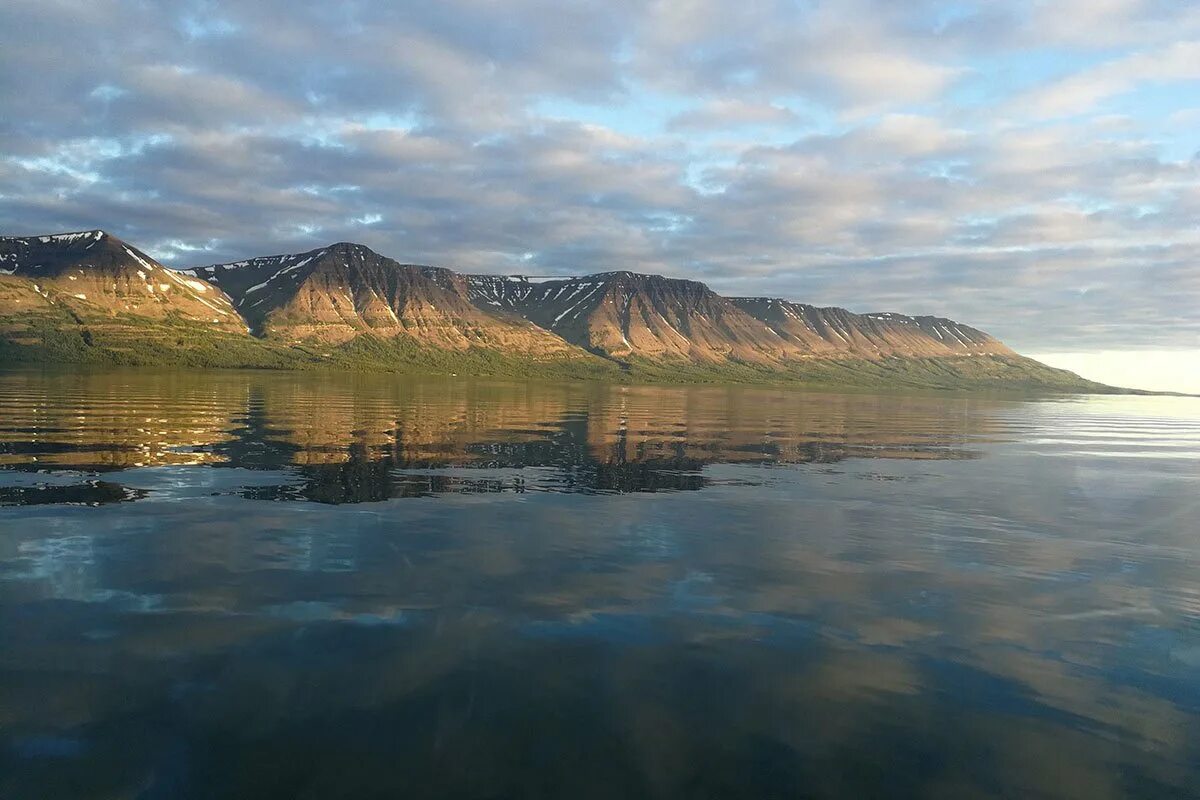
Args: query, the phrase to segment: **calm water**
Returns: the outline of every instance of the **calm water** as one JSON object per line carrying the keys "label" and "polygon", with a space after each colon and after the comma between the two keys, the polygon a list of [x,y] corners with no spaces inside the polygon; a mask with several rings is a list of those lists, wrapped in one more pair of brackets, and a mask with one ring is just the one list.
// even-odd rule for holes
{"label": "calm water", "polygon": [[1046,401],[818,394],[737,388],[636,388],[253,374],[0,374],[0,798],[559,798],[1200,797],[1200,400],[1165,398],[1092,398]]}

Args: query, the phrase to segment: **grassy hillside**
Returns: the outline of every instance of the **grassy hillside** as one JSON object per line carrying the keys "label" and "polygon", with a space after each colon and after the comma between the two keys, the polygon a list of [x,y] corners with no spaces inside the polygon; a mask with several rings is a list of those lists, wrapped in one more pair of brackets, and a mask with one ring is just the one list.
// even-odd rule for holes
{"label": "grassy hillside", "polygon": [[501,377],[524,377],[599,380],[615,380],[621,377],[621,369],[611,362],[589,354],[534,359],[483,348],[474,348],[464,351],[444,350],[423,345],[415,338],[403,335],[387,339],[363,335],[337,347],[324,349],[315,354],[319,361],[318,367],[352,371],[368,371]]}
{"label": "grassy hillside", "polygon": [[210,368],[323,369],[424,374],[453,374],[486,376],[610,380],[619,379],[622,371],[616,364],[586,353],[536,360],[480,348],[460,352],[423,346],[415,339],[404,335],[386,339],[365,335],[335,347],[315,342],[294,345],[206,329],[178,319],[160,323],[133,316],[77,318],[57,307],[50,311],[0,319],[0,365],[57,363],[132,366],[169,366]]}
{"label": "grassy hillside", "polygon": [[99,365],[359,371],[525,378],[600,380],[640,383],[731,383],[799,385],[828,388],[1105,392],[1113,389],[1022,357],[986,356],[939,358],[893,358],[876,361],[811,359],[778,368],[742,362],[715,364],[637,359],[622,363],[585,353],[536,360],[484,348],[456,351],[424,346],[417,339],[403,335],[387,339],[364,335],[336,347],[313,342],[292,345],[209,329],[184,320],[152,321],[142,317],[117,315],[80,318],[60,306],[47,310],[0,318],[0,365],[63,363]]}
{"label": "grassy hillside", "polygon": [[0,318],[0,363],[71,363],[100,365],[265,368],[298,368],[313,359],[301,351],[240,335],[202,327],[192,322],[170,318],[161,322],[130,315],[101,316],[82,318],[59,305],[43,311]]}
{"label": "grassy hillside", "polygon": [[792,363],[781,369],[772,369],[753,364],[738,363],[706,365],[635,360],[628,365],[628,377],[636,382],[786,384],[830,388],[892,389],[901,388],[941,390],[1012,391],[1112,392],[1118,390],[1082,378],[1068,371],[1053,368],[1024,357],[988,356],[931,358],[890,358],[879,360],[844,359],[813,359]]}

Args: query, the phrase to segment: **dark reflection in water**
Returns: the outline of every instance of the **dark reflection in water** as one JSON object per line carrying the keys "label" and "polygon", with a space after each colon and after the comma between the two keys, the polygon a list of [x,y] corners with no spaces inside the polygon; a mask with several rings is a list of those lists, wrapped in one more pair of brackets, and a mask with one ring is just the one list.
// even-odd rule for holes
{"label": "dark reflection in water", "polygon": [[15,505],[70,504],[95,505],[140,499],[145,496],[145,491],[127,488],[111,482],[95,479],[89,479],[79,483],[56,484],[40,482],[34,485],[24,486],[0,486],[0,506]]}
{"label": "dark reflection in water", "polygon": [[0,374],[0,514],[0,798],[1017,797],[1188,797],[1200,786],[1200,542],[1200,406],[1188,399],[1106,398],[1051,401],[822,395],[754,389],[557,386],[235,373]]}
{"label": "dark reflection in water", "polygon": [[[428,497],[446,493],[478,493],[525,492],[529,488],[522,476],[482,478],[436,470],[414,469],[390,456],[383,456],[375,460],[360,457],[336,464],[306,465],[295,469],[302,482],[297,484],[247,487],[240,495],[251,499],[306,500],[334,504],[377,501],[406,497]],[[687,459],[674,460],[654,459],[628,462],[594,462],[557,468],[552,476],[545,476],[536,484],[540,490],[593,493],[614,493],[696,490],[710,483],[699,471],[703,462]]]}
{"label": "dark reflection in water", "polygon": [[[644,492],[702,489],[709,481],[703,467],[716,463],[831,463],[852,457],[922,459],[970,458],[976,445],[1004,432],[1004,424],[980,412],[996,404],[981,400],[930,398],[884,401],[872,396],[807,395],[745,388],[680,388],[411,381],[354,376],[110,373],[8,374],[0,387],[9,417],[0,428],[0,465],[22,471],[68,470],[104,473],[136,467],[199,464],[281,472],[288,483],[245,488],[245,497],[348,503],[477,491]],[[471,474],[446,474],[451,467]]]}

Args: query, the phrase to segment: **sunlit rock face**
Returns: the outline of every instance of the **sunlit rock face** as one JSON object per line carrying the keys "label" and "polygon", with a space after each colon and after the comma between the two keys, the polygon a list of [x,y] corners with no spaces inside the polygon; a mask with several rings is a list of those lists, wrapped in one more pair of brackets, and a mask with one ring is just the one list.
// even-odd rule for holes
{"label": "sunlit rock face", "polygon": [[224,292],[203,279],[171,270],[136,248],[103,231],[97,230],[63,234],[0,238],[0,314],[60,312],[75,318],[143,318],[160,321],[169,318],[223,331],[246,333],[245,323]]}
{"label": "sunlit rock face", "polygon": [[168,269],[143,252],[100,230],[0,239],[0,363],[86,363],[161,366],[304,368],[316,366],[353,370],[673,382],[795,382],[813,385],[1102,391],[1108,388],[1021,357],[987,333],[948,319],[888,313],[858,314],[771,298],[727,298],[698,282],[625,271],[543,280],[514,276],[465,275],[445,268],[400,263],[359,244],[343,242],[302,253],[268,256],[183,270]]}
{"label": "sunlit rock face", "polygon": [[711,363],[729,359],[752,363],[769,364],[816,357],[840,358],[935,357],[983,355],[1013,356],[1014,352],[984,332],[947,319],[887,313],[859,315],[840,308],[821,308],[774,298],[725,298],[701,283],[628,272],[613,272],[567,279],[538,282],[494,276],[467,276],[471,299],[480,306],[516,312],[576,344],[615,357],[680,358]]}
{"label": "sunlit rock face", "polygon": [[932,357],[978,355],[1013,356],[1014,352],[989,334],[949,319],[929,316],[914,317],[892,312],[857,314],[835,307],[820,307],[773,298],[733,298],[732,302],[739,308],[766,325],[782,339],[809,356],[844,355],[868,358],[899,357]]}
{"label": "sunlit rock face", "polygon": [[305,253],[265,257],[199,268],[190,273],[213,280],[231,294],[251,327],[262,336],[294,340],[313,339],[329,343],[342,343],[365,332],[388,338],[407,334],[430,346],[459,350],[475,346],[501,348],[524,354],[558,355],[573,349],[561,339],[519,318],[489,314],[472,304],[449,270],[402,264],[357,244],[341,243]]}
{"label": "sunlit rock face", "polygon": [[620,271],[540,283],[472,275],[469,279],[472,296],[478,304],[513,310],[574,343],[615,357],[681,358],[699,361],[719,361],[731,358],[752,363],[772,363],[790,355],[793,349],[784,340],[700,282]]}
{"label": "sunlit rock face", "polygon": [[701,283],[623,271],[541,282],[495,276],[461,275],[448,269],[402,264],[358,244],[341,243],[300,254],[269,256],[178,272],[166,268],[142,252],[101,231],[0,239],[0,260],[5,278],[0,285],[0,300],[8,311],[43,309],[59,304],[69,312],[179,319],[280,340],[339,344],[365,333],[387,338],[408,334],[428,346],[458,350],[478,345],[527,354],[562,355],[580,347],[605,356],[718,362],[726,360],[763,364],[813,357],[885,358],[1015,354],[988,334],[947,319],[886,313],[865,315],[768,298],[725,298]]}

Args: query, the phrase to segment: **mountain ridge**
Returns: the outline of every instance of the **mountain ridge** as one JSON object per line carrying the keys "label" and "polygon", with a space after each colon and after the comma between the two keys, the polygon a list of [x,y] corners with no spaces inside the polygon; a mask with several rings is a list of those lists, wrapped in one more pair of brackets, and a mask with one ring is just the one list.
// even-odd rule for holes
{"label": "mountain ridge", "polygon": [[[950,319],[927,315],[913,316],[890,312],[855,313],[836,306],[822,307],[771,297],[722,297],[698,281],[618,271],[535,283],[500,276],[467,275],[475,302],[513,310],[583,346],[602,351],[606,355],[656,355],[662,352],[708,360],[729,353],[754,364],[818,357],[849,357],[875,359],[891,356],[924,357],[991,355],[1014,357],[1016,353],[985,332]],[[681,287],[688,298],[665,298],[675,310],[689,311],[689,300],[702,307],[703,316],[718,317],[727,334],[727,350],[681,347],[679,342],[694,333],[692,319],[686,314],[670,319],[671,311],[654,292]],[[595,334],[595,324],[584,312],[601,312],[600,328],[614,330],[620,335],[622,347]],[[601,307],[615,295],[622,309],[615,319]],[[649,297],[625,294],[631,283],[649,291]],[[642,353],[633,337],[643,340]],[[582,317],[586,330],[577,329]]]}
{"label": "mountain ridge", "polygon": [[192,268],[185,272],[221,286],[236,299],[236,306],[256,335],[295,342],[310,339],[337,345],[366,333],[385,338],[412,334],[428,345],[462,351],[474,346],[508,349],[530,356],[567,354],[568,348],[559,339],[526,322],[486,314],[469,301],[453,281],[449,270],[401,263],[355,243],[342,242],[309,251]]}
{"label": "mountain ridge", "polygon": [[857,314],[838,307],[819,307],[780,298],[725,297],[699,281],[619,270],[538,281],[510,276],[466,274],[443,267],[402,263],[358,243],[340,242],[311,250],[173,270],[103,230],[0,238],[0,362],[172,363],[287,368],[329,367],[478,374],[525,374],[631,380],[770,382],[934,388],[1013,388],[1061,391],[1108,391],[1105,387],[1024,358],[984,331],[946,318],[883,312]]}
{"label": "mountain ridge", "polygon": [[0,237],[0,279],[5,279],[9,291],[21,291],[21,279],[26,279],[42,302],[27,296],[35,305],[60,303],[72,313],[102,309],[111,316],[122,313],[151,318],[160,318],[176,315],[193,322],[212,324],[224,330],[241,331],[246,328],[226,294],[210,284],[166,267],[145,253],[100,229],[32,237]]}

